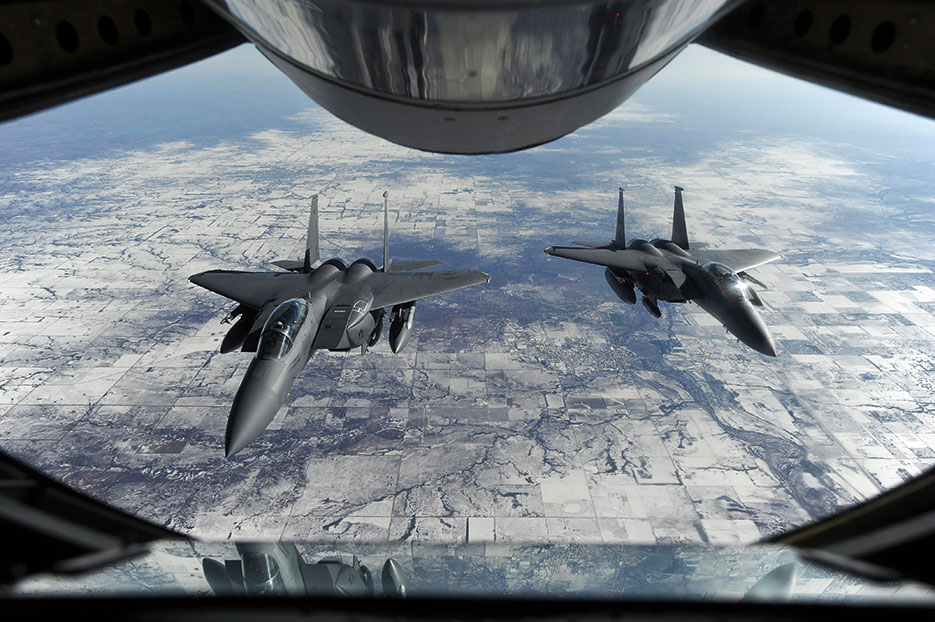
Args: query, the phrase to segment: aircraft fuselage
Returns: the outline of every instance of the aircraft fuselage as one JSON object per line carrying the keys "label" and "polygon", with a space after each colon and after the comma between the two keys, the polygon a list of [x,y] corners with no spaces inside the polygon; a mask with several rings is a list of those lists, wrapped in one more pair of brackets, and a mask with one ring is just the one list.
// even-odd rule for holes
{"label": "aircraft fuselage", "polygon": [[290,299],[277,306],[269,315],[262,330],[256,354],[249,367],[234,400],[228,422],[225,443],[228,456],[240,450],[261,434],[273,419],[293,387],[295,381],[317,349],[344,351],[367,344],[372,346],[379,337],[384,309],[371,309],[373,294],[367,284],[367,277],[377,271],[371,260],[361,259],[347,267],[339,260],[329,260],[308,276],[309,293],[307,297]]}
{"label": "aircraft fuselage", "polygon": [[370,258],[361,258],[348,265],[338,258],[320,262],[318,231],[318,194],[312,196],[304,256],[299,260],[277,260],[272,263],[286,272],[254,272],[223,270],[209,270],[188,277],[192,283],[236,301],[238,305],[221,323],[228,323],[238,318],[221,343],[221,353],[239,350],[256,353],[239,388],[230,412],[226,431],[225,452],[228,458],[258,437],[272,421],[315,350],[347,351],[360,346],[362,355],[378,341],[382,333],[385,309],[391,308],[389,338],[390,351],[397,354],[408,344],[413,324],[414,305],[419,300],[490,281],[490,276],[477,270],[415,271],[442,263],[434,260],[392,262],[389,253],[389,225],[388,192],[383,192],[383,264],[379,269]]}
{"label": "aircraft fuselage", "polygon": [[727,267],[713,262],[703,263],[669,240],[657,239],[650,243],[643,240],[634,240],[626,247],[664,259],[673,269],[667,269],[656,267],[640,271],[611,267],[607,268],[617,278],[615,283],[608,279],[616,294],[627,303],[636,303],[636,297],[626,290],[627,285],[640,290],[644,297],[649,299],[645,305],[650,312],[658,316],[657,300],[680,303],[690,301],[694,302],[720,321],[725,328],[744,343],[759,352],[776,357],[775,346],[767,328],[752,302],[752,296],[742,278]]}

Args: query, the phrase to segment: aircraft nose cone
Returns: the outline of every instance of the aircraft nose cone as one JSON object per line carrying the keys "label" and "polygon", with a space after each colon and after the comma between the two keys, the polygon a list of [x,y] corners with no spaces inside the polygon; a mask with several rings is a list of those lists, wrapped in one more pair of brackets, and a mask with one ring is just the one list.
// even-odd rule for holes
{"label": "aircraft nose cone", "polygon": [[775,344],[771,338],[770,337],[769,344],[769,351],[764,353],[770,355],[768,356],[777,357],[778,355]]}
{"label": "aircraft nose cone", "polygon": [[762,339],[756,340],[756,342],[749,344],[752,348],[763,354],[773,357],[777,357],[778,355],[775,344],[771,336],[767,332]]}
{"label": "aircraft nose cone", "polygon": [[775,343],[765,324],[762,319],[756,311],[750,308],[741,328],[737,335],[744,343],[756,351],[768,356],[777,357],[777,352]]}
{"label": "aircraft nose cone", "polygon": [[259,436],[267,428],[282,404],[275,392],[266,385],[258,382],[245,382],[241,387],[234,401],[228,421],[225,438],[225,456],[229,458],[240,451]]}

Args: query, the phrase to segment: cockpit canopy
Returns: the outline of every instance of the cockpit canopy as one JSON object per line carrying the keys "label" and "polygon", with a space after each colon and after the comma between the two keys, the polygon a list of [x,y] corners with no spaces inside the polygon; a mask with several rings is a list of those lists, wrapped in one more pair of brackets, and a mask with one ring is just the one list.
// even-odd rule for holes
{"label": "cockpit canopy", "polygon": [[724,293],[736,297],[745,297],[750,300],[748,288],[739,274],[735,272],[728,266],[724,264],[716,262],[709,262],[702,266],[703,270],[712,277],[713,280]]}
{"label": "cockpit canopy", "polygon": [[308,315],[308,302],[302,299],[290,299],[280,304],[271,314],[264,325],[257,351],[257,359],[280,359],[287,355],[291,349],[296,335],[304,323]]}
{"label": "cockpit canopy", "polygon": [[717,281],[724,281],[736,276],[736,273],[731,268],[724,264],[716,262],[711,262],[704,264],[703,269]]}

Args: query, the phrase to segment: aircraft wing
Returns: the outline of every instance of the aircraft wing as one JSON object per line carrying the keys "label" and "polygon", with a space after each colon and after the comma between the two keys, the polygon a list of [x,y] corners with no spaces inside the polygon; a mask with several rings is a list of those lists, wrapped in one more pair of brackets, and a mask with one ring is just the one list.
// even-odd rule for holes
{"label": "aircraft wing", "polygon": [[214,270],[192,275],[189,279],[192,283],[255,309],[261,309],[268,303],[306,295],[309,291],[307,286],[309,275],[304,273],[284,272],[249,272],[218,270]]}
{"label": "aircraft wing", "polygon": [[292,271],[298,271],[304,269],[304,262],[300,261],[292,260],[277,260],[272,262],[272,264],[285,270]]}
{"label": "aircraft wing", "polygon": [[456,290],[490,281],[490,276],[480,271],[467,270],[463,271],[442,271],[422,273],[404,272],[375,273],[368,278],[367,282],[374,295],[372,308],[383,308]]}
{"label": "aircraft wing", "polygon": [[609,242],[603,242],[583,240],[575,240],[571,243],[578,245],[590,248],[603,248],[609,246]]}
{"label": "aircraft wing", "polygon": [[394,261],[390,263],[390,272],[404,272],[413,271],[428,267],[434,266],[439,264],[442,262],[435,260],[418,260],[414,261]]}
{"label": "aircraft wing", "polygon": [[734,249],[716,250],[712,249],[696,250],[693,247],[690,251],[692,257],[704,262],[715,262],[725,264],[737,273],[778,259],[782,256],[772,251],[761,249]]}
{"label": "aircraft wing", "polygon": [[653,257],[640,251],[627,249],[615,250],[599,248],[553,247],[549,247],[545,250],[546,254],[604,266],[614,267],[628,270],[641,271],[646,270],[648,266],[657,265]]}

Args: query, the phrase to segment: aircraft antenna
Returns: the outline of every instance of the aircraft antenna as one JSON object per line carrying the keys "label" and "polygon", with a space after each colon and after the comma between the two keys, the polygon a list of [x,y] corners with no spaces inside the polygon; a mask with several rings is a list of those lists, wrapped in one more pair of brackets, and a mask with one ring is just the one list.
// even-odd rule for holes
{"label": "aircraft antenna", "polygon": [[618,190],[618,205],[616,229],[616,233],[613,245],[621,249],[626,247],[625,232],[625,225],[624,204],[623,189],[621,186]]}
{"label": "aircraft antenna", "polygon": [[318,207],[318,199],[319,195],[316,192],[311,199],[311,206],[308,227],[306,249],[304,259],[304,272],[310,273],[312,265],[318,262],[320,258],[319,244]]}
{"label": "aircraft antenna", "polygon": [[671,241],[681,248],[687,250],[689,249],[689,244],[682,197],[683,188],[679,186],[675,186],[675,197],[674,204],[672,234]]}
{"label": "aircraft antenna", "polygon": [[388,191],[383,192],[384,204],[384,254],[382,272],[390,272],[389,240],[388,208]]}

